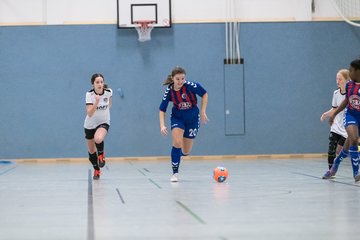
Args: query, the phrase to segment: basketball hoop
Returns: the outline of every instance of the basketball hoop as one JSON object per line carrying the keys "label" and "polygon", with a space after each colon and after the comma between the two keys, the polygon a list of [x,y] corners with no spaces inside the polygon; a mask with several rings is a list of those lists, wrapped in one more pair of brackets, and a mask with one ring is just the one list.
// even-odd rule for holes
{"label": "basketball hoop", "polygon": [[153,23],[156,23],[152,21],[148,21],[144,20],[146,21],[138,21],[134,22],[135,26],[136,31],[137,29],[138,35],[138,40],[141,42],[143,42],[151,40],[151,30],[154,28]]}

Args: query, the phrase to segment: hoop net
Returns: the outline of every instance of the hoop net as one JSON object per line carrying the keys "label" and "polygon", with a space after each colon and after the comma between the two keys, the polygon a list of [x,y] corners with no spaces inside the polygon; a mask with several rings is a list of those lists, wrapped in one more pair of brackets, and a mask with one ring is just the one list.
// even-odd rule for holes
{"label": "hoop net", "polygon": [[332,0],[336,10],[341,17],[349,24],[353,26],[360,27],[360,0]]}
{"label": "hoop net", "polygon": [[154,27],[152,24],[155,22],[149,21],[138,21],[133,23],[137,24],[135,26],[136,31],[137,29],[138,35],[138,40],[141,42],[143,42],[151,40],[151,32]]}

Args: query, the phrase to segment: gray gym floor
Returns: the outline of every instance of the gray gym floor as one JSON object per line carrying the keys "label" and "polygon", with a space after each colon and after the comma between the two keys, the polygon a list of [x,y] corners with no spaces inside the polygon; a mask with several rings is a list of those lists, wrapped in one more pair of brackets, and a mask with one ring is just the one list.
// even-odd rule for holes
{"label": "gray gym floor", "polygon": [[[136,160],[108,161],[102,172],[101,180],[92,181],[92,171],[88,162],[73,162],[41,163],[12,161],[8,164],[0,164],[0,239],[37,239],[74,239],[79,240],[130,239],[204,239],[230,240],[234,239],[253,240],[277,240],[281,239],[292,240],[316,239],[333,240],[359,239],[360,235],[360,184],[354,184],[349,159],[342,165],[336,180],[322,180],[321,176],[326,171],[326,158],[268,159],[253,159],[197,160],[182,160],[180,172],[180,183],[170,183],[170,162],[165,160]],[[224,183],[216,183],[212,178],[212,169],[217,166],[225,166],[229,171],[229,179]]]}

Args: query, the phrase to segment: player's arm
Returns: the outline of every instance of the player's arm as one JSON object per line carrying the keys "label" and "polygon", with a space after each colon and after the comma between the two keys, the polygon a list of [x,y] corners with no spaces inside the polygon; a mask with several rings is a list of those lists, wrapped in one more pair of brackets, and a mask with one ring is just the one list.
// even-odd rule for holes
{"label": "player's arm", "polygon": [[325,121],[330,115],[331,114],[335,111],[337,107],[332,107],[331,109],[323,113],[320,118],[321,121]]}
{"label": "player's arm", "polygon": [[168,86],[164,93],[161,104],[160,103],[159,111],[160,109],[159,113],[160,131],[161,134],[163,135],[167,135],[168,131],[167,132],[167,128],[165,125],[165,113],[167,109],[169,101],[170,101],[170,91],[171,91],[169,87]]}
{"label": "player's arm", "polygon": [[320,118],[320,121],[325,121],[335,110],[338,106],[338,103],[336,99],[337,90],[336,89],[333,93],[332,102],[332,108],[329,110],[323,113]]}
{"label": "player's arm", "polygon": [[209,120],[207,116],[206,111],[208,100],[208,93],[206,92],[202,97],[201,107],[200,114],[200,118],[202,123],[207,123]]}
{"label": "player's arm", "polygon": [[167,135],[168,131],[167,132],[167,127],[165,125],[165,112],[161,110],[159,112],[160,131],[160,133],[163,135]]}
{"label": "player's arm", "polygon": [[92,117],[95,112],[97,108],[98,102],[99,104],[100,96],[96,95],[95,96],[95,103],[91,104],[92,103],[87,103],[86,107],[87,113],[88,116],[91,117]]}
{"label": "player's arm", "polygon": [[109,108],[113,107],[112,106],[112,97],[113,93],[112,89],[109,89],[111,94],[111,96],[109,98]]}
{"label": "player's arm", "polygon": [[334,121],[334,119],[338,113],[339,113],[343,110],[344,110],[348,103],[348,99],[346,97],[341,104],[332,112],[331,113],[329,116],[329,124],[332,125]]}
{"label": "player's arm", "polygon": [[201,105],[200,114],[200,119],[202,123],[207,123],[209,120],[207,116],[206,111],[208,100],[208,94],[206,90],[198,83],[192,83],[194,84],[190,84],[190,88],[192,88],[192,91],[196,94],[202,97]]}

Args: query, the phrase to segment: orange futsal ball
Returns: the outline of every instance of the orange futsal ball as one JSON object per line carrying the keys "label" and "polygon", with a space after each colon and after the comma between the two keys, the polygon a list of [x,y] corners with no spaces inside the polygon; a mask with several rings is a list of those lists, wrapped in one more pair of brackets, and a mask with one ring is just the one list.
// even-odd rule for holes
{"label": "orange futsal ball", "polygon": [[228,171],[225,167],[219,166],[215,168],[213,172],[213,177],[215,181],[220,182],[220,183],[225,181],[228,177]]}

